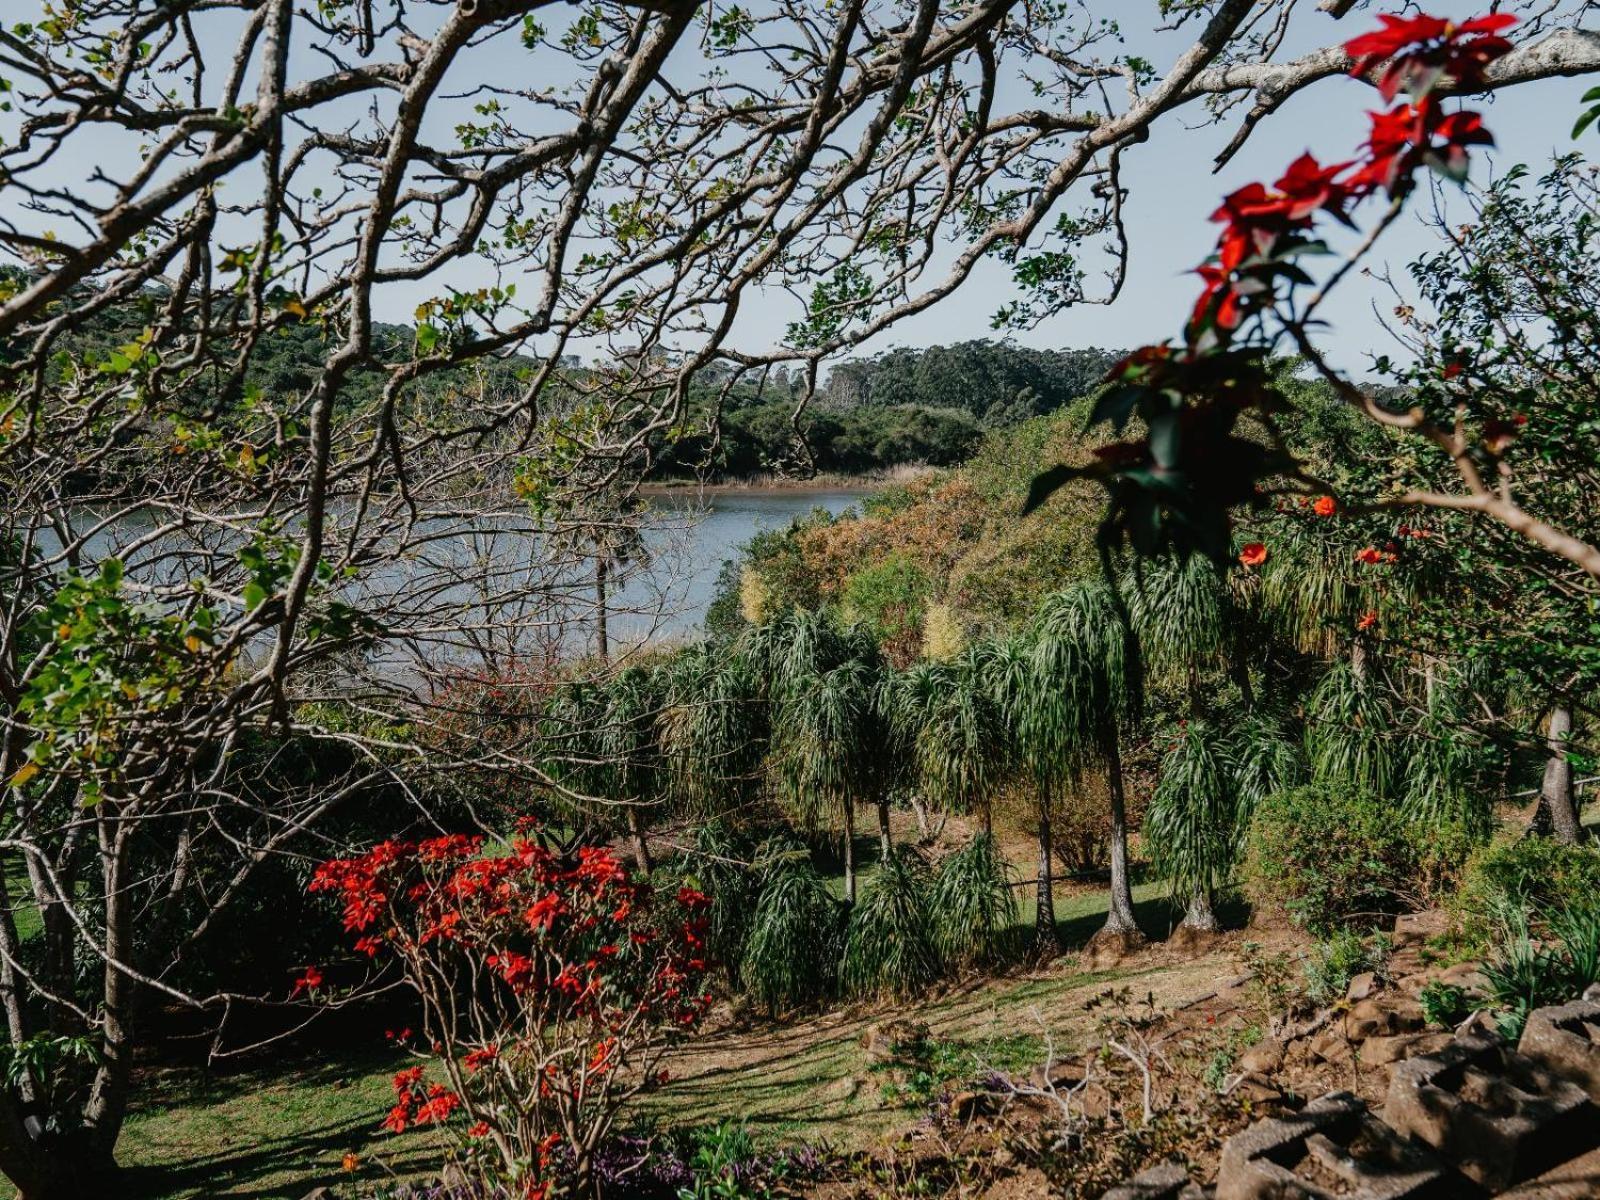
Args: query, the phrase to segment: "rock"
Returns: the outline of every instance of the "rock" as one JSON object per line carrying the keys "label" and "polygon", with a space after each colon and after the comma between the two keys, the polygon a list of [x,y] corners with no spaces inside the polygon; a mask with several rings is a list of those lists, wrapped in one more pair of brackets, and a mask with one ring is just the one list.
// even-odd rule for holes
{"label": "rock", "polygon": [[335,1195],[327,1186],[319,1186],[304,1196],[301,1200],[336,1200]]}
{"label": "rock", "polygon": [[1347,990],[1346,997],[1351,1002],[1362,1001],[1372,996],[1379,990],[1381,986],[1374,972],[1368,971],[1356,975],[1351,981]]}
{"label": "rock", "polygon": [[1572,1004],[1535,1010],[1529,1017],[1519,1045],[1520,1052],[1553,1073],[1583,1089],[1595,1103],[1600,1104],[1600,1003],[1581,1001]]}
{"label": "rock", "polygon": [[1444,912],[1437,910],[1403,914],[1396,918],[1393,928],[1393,946],[1398,949],[1425,944],[1429,938],[1447,933],[1449,926],[1449,918]]}
{"label": "rock", "polygon": [[1246,1099],[1257,1105],[1281,1101],[1284,1097],[1283,1089],[1261,1074],[1255,1073],[1246,1073],[1233,1087],[1230,1094],[1241,1099]]}
{"label": "rock", "polygon": [[1418,1035],[1404,1034],[1370,1037],[1362,1043],[1358,1057],[1362,1065],[1371,1067],[1384,1066],[1401,1060],[1407,1057],[1412,1043]]}
{"label": "rock", "polygon": [[1315,1100],[1299,1113],[1261,1121],[1228,1139],[1223,1147],[1216,1188],[1216,1200],[1296,1200],[1336,1196],[1357,1200],[1439,1200],[1450,1194],[1443,1165],[1426,1150],[1407,1143],[1372,1117],[1359,1099],[1347,1092],[1334,1092]]}
{"label": "rock", "polygon": [[1281,1068],[1285,1057],[1285,1047],[1274,1039],[1268,1038],[1247,1049],[1238,1059],[1237,1067],[1240,1071],[1269,1076]]}
{"label": "rock", "polygon": [[1437,1054],[1413,1058],[1394,1069],[1382,1117],[1396,1132],[1426,1145],[1479,1186],[1493,1193],[1537,1176],[1600,1142],[1600,1116],[1584,1091],[1514,1051],[1501,1040],[1459,1036]]}
{"label": "rock", "polygon": [[1449,967],[1437,976],[1438,981],[1471,991],[1482,992],[1486,986],[1486,981],[1481,971],[1481,963],[1465,962]]}
{"label": "rock", "polygon": [[1585,991],[1582,998],[1586,1001],[1593,1002],[1600,1002],[1600,981],[1589,986]]}
{"label": "rock", "polygon": [[1197,1189],[1193,1189],[1187,1169],[1181,1163],[1169,1162],[1145,1170],[1123,1184],[1102,1194],[1102,1200],[1183,1200],[1199,1194]]}
{"label": "rock", "polygon": [[1401,996],[1375,996],[1352,1004],[1344,1022],[1346,1036],[1353,1041],[1360,1041],[1368,1038],[1420,1031],[1425,1028],[1426,1022],[1419,1004]]}
{"label": "rock", "polygon": [[1353,1049],[1341,1029],[1334,1027],[1325,1030],[1314,1037],[1309,1044],[1309,1051],[1312,1056],[1325,1062],[1336,1064],[1350,1063],[1353,1057]]}

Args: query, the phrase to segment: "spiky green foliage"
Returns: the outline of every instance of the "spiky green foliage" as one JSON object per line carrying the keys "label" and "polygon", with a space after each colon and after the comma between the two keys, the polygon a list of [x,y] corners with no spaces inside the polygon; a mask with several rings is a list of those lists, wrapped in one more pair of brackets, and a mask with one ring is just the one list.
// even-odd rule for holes
{"label": "spiky green foliage", "polygon": [[1003,857],[992,834],[978,833],[962,848],[946,856],[936,868],[928,898],[935,947],[946,964],[964,966],[993,964],[1006,958],[1011,948],[1007,943],[1019,913],[1011,868]]}
{"label": "spiky green foliage", "polygon": [[606,795],[609,783],[606,748],[603,743],[610,697],[601,683],[587,679],[568,679],[553,690],[540,724],[541,768],[555,786],[548,790],[548,800],[558,815],[583,827],[596,822],[598,801]]}
{"label": "spiky green foliage", "polygon": [[750,659],[720,644],[702,643],[679,651],[670,664],[661,728],[668,788],[676,806],[687,815],[702,817],[745,810],[758,795],[769,733],[767,698]]}
{"label": "spiky green foliage", "polygon": [[909,748],[912,757],[911,786],[918,788],[930,804],[949,812],[969,812],[984,805],[1002,778],[1007,764],[1007,733],[1000,708],[984,686],[982,647],[969,648],[950,661],[918,663],[890,677],[884,693],[887,718],[900,743]]}
{"label": "spiky green foliage", "polygon": [[1485,841],[1492,829],[1493,817],[1487,774],[1493,757],[1491,749],[1475,731],[1469,717],[1466,695],[1449,681],[1438,682],[1411,724],[1402,803],[1408,816],[1428,828],[1455,827]]}
{"label": "spiky green foliage", "polygon": [[808,1006],[833,996],[837,985],[841,943],[843,906],[833,898],[805,848],[789,841],[768,845],[758,857],[760,885],[740,965],[740,977],[754,1000],[773,1013]]}
{"label": "spiky green foliage", "polygon": [[1288,732],[1283,721],[1273,713],[1255,712],[1236,719],[1226,740],[1224,752],[1227,768],[1237,793],[1238,821],[1246,826],[1256,806],[1269,795],[1302,782],[1307,772],[1301,746]]}
{"label": "spiky green foliage", "polygon": [[1148,560],[1126,574],[1122,586],[1134,630],[1151,670],[1170,681],[1187,681],[1194,673],[1221,660],[1229,644],[1230,600],[1226,578],[1211,560],[1197,554],[1182,562],[1169,558]]}
{"label": "spiky green foliage", "polygon": [[1327,786],[1346,788],[1392,799],[1402,781],[1406,749],[1392,691],[1373,664],[1363,673],[1340,661],[1330,668],[1312,695],[1307,714],[1306,743],[1313,781]]}
{"label": "spiky green foliage", "polygon": [[1178,732],[1161,763],[1160,776],[1145,817],[1144,834],[1156,871],[1169,881],[1175,894],[1185,897],[1209,897],[1226,884],[1239,857],[1244,830],[1240,818],[1239,790],[1229,770],[1229,749],[1217,729],[1206,721],[1190,721]]}
{"label": "spiky green foliage", "polygon": [[753,864],[754,848],[746,837],[741,836],[722,820],[710,820],[697,829],[688,863],[689,877],[710,899],[706,940],[712,960],[726,968],[732,984],[738,986],[746,946],[760,893],[761,878]]}
{"label": "spiky green foliage", "polygon": [[754,632],[750,656],[757,670],[766,670],[773,707],[772,755],[778,795],[808,821],[817,821],[829,808],[871,801],[888,783],[896,761],[879,691],[884,665],[871,636],[858,626],[838,624],[830,614],[796,611]]}
{"label": "spiky green foliage", "polygon": [[908,996],[932,983],[940,975],[941,963],[934,941],[929,903],[932,878],[925,860],[913,847],[896,847],[872,878],[863,900],[851,912],[840,977],[845,989],[854,995]]}
{"label": "spiky green foliage", "polygon": [[664,674],[655,667],[635,666],[622,670],[604,685],[605,703],[603,723],[598,731],[599,767],[605,797],[620,804],[631,805],[642,815],[651,811],[657,803],[663,768],[658,723],[663,710]]}

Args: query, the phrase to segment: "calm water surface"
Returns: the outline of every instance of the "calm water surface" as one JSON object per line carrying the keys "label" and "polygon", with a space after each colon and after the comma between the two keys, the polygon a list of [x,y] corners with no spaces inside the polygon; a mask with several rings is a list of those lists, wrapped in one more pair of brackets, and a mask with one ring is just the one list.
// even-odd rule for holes
{"label": "calm water surface", "polygon": [[[688,638],[700,632],[723,562],[737,558],[740,548],[760,531],[784,528],[790,521],[820,508],[837,515],[860,503],[872,488],[821,490],[791,489],[756,489],[700,492],[692,489],[651,494],[648,501],[659,517],[646,540],[657,556],[618,593],[618,634],[625,638],[640,636],[648,624],[656,638]],[[660,604],[660,617],[646,612],[628,613],[628,608],[647,610]]]}

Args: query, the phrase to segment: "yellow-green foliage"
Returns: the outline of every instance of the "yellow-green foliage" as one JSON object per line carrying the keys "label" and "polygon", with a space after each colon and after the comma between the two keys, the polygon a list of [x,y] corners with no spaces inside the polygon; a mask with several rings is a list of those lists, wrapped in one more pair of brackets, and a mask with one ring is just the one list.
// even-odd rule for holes
{"label": "yellow-green foliage", "polygon": [[739,604],[741,614],[748,624],[757,625],[763,624],[769,615],[770,589],[757,568],[747,563],[741,571],[739,583]]}
{"label": "yellow-green foliage", "polygon": [[922,657],[934,661],[946,661],[953,658],[963,650],[967,643],[966,629],[958,614],[948,603],[933,603],[926,608],[922,624]]}

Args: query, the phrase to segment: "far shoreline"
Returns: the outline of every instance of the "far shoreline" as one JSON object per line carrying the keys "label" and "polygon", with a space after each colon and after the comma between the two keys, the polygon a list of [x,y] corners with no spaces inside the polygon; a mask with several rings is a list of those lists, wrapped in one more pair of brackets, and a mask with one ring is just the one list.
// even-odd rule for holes
{"label": "far shoreline", "polygon": [[775,475],[748,477],[743,479],[714,482],[689,480],[658,481],[641,484],[638,491],[643,495],[698,494],[756,494],[848,492],[868,493],[895,485],[908,483],[934,473],[937,469],[919,465],[895,468],[888,471],[866,475],[821,474],[805,478]]}

